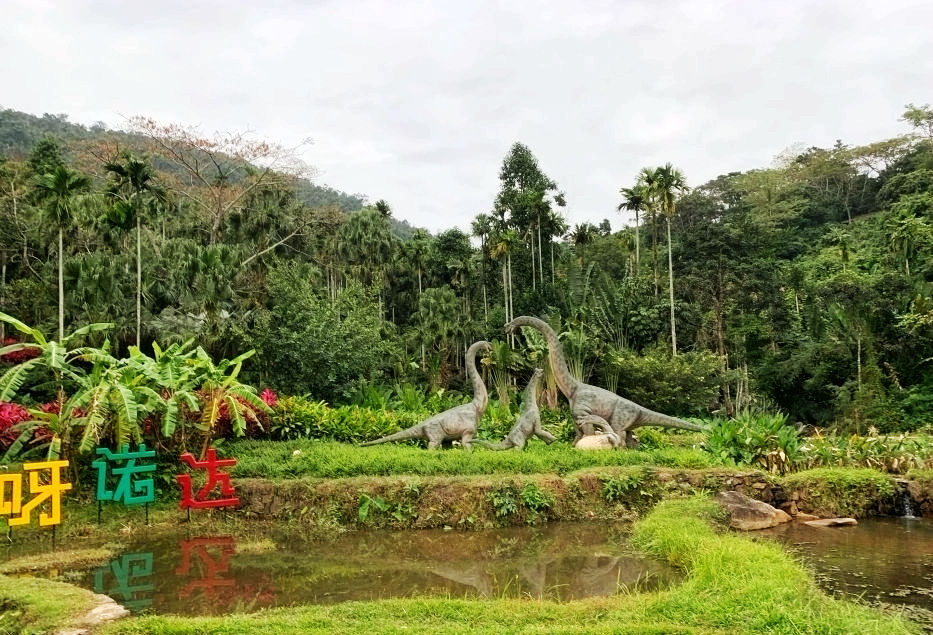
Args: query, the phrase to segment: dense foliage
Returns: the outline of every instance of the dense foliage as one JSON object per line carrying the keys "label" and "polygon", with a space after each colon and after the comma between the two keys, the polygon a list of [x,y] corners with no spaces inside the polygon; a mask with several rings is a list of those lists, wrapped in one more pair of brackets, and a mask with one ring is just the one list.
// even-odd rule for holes
{"label": "dense foliage", "polygon": [[[180,126],[132,118],[127,132],[74,126],[61,116],[34,117],[6,110],[0,116],[0,310],[60,335],[83,324],[110,321],[113,354],[194,338],[215,359],[255,349],[242,368],[244,380],[339,405],[363,386],[423,384],[434,389],[464,389],[464,349],[478,337],[497,341],[498,349],[481,367],[504,404],[542,356],[542,342],[531,334],[506,342],[500,326],[512,315],[541,314],[560,331],[573,373],[656,408],[683,415],[717,411],[730,416],[749,407],[788,413],[788,421],[865,433],[872,425],[883,433],[915,430],[933,417],[933,295],[933,139],[929,135],[933,110],[912,106],[903,114],[910,134],[860,147],[809,148],[789,151],[771,168],[727,174],[687,191],[684,176],[670,165],[644,170],[622,188],[620,208],[630,226],[612,234],[608,222],[568,227],[561,213],[567,198],[525,145],[514,144],[499,169],[501,191],[471,226],[472,237],[455,228],[435,236],[399,226],[385,200],[355,212],[363,201],[333,191],[311,196],[305,168],[284,148],[235,135],[207,137]],[[554,378],[548,378],[545,402],[555,405]]]}

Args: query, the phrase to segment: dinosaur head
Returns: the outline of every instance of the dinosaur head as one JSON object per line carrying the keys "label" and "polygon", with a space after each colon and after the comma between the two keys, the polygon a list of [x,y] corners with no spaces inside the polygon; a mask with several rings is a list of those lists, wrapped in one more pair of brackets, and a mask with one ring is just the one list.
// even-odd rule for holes
{"label": "dinosaur head", "polygon": [[539,378],[543,376],[544,372],[545,371],[541,368],[535,368],[533,372],[532,379],[533,380],[539,379]]}

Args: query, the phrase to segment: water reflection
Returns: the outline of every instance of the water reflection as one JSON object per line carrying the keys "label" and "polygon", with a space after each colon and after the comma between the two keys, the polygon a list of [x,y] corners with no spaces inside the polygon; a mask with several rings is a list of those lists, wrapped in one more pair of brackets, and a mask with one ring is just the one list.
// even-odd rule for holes
{"label": "water reflection", "polygon": [[860,519],[858,527],[816,528],[799,523],[794,523],[763,531],[761,535],[780,540],[813,569],[821,585],[829,591],[860,597],[869,602],[901,605],[918,609],[922,620],[929,620],[933,628],[933,523],[930,519]]}
{"label": "water reflection", "polygon": [[93,588],[94,592],[108,595],[132,612],[141,612],[152,604],[152,593],[155,587],[151,580],[153,572],[153,552],[143,552],[141,553],[127,553],[94,570],[93,575]]}
{"label": "water reflection", "polygon": [[625,532],[615,525],[566,523],[537,528],[515,528],[475,532],[414,531],[410,532],[351,532],[324,542],[301,542],[283,537],[259,547],[255,541],[239,544],[233,536],[178,537],[154,540],[138,539],[127,551],[104,566],[85,571],[64,572],[66,579],[108,595],[137,613],[218,614],[277,606],[425,595],[452,597],[536,597],[561,601],[669,586],[679,581],[679,575],[664,563],[634,555],[627,545]]}

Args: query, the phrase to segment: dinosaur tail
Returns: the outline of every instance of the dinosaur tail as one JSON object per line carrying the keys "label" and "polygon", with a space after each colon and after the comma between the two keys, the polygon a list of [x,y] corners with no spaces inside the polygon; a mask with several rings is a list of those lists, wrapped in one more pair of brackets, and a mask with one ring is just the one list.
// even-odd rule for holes
{"label": "dinosaur tail", "polygon": [[370,446],[389,442],[400,441],[416,438],[420,438],[422,435],[421,423],[414,426],[390,435],[374,440],[358,444],[361,446]]}
{"label": "dinosaur tail", "polygon": [[514,446],[509,442],[507,440],[499,443],[492,443],[488,441],[480,439],[475,439],[471,442],[491,450],[497,450],[497,451],[510,449]]}
{"label": "dinosaur tail", "polygon": [[706,427],[674,417],[666,415],[646,409],[644,409],[640,415],[638,420],[631,428],[642,427],[640,426],[650,425],[694,431],[707,431]]}

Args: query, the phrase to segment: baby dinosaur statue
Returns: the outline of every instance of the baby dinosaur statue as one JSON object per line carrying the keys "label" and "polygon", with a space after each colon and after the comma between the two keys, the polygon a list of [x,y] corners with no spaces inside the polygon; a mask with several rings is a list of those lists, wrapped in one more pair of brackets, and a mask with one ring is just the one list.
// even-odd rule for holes
{"label": "baby dinosaur statue", "polygon": [[428,441],[428,449],[438,449],[445,440],[459,439],[462,447],[469,449],[476,432],[478,424],[488,404],[488,395],[487,390],[476,368],[475,359],[478,352],[489,352],[492,348],[488,341],[478,341],[471,345],[466,354],[467,374],[473,385],[474,397],[470,403],[457,406],[435,415],[413,426],[401,431],[360,445],[367,446],[389,442],[420,438]]}
{"label": "baby dinosaur statue", "polygon": [[540,419],[540,414],[537,402],[537,394],[540,381],[544,373],[542,369],[538,368],[534,372],[526,388],[524,398],[522,411],[516,423],[503,441],[495,445],[485,440],[477,439],[475,443],[493,450],[504,450],[512,448],[523,449],[529,439],[533,436],[537,436],[549,444],[557,439],[542,427]]}
{"label": "baby dinosaur statue", "polygon": [[581,382],[570,373],[556,332],[545,321],[529,316],[519,316],[506,325],[506,331],[511,334],[524,325],[539,330],[547,341],[549,352],[549,361],[558,386],[569,402],[576,429],[575,445],[583,436],[593,434],[595,428],[603,429],[602,424],[608,424],[618,437],[625,440],[627,447],[635,444],[631,430],[644,425],[652,425],[698,431],[706,430],[702,426],[650,410],[607,390]]}

